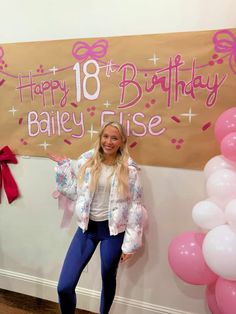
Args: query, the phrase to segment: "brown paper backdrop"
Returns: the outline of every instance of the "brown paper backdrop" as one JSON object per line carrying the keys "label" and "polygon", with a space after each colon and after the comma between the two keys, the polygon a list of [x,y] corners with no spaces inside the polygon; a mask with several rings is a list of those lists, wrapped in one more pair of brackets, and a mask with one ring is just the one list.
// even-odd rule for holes
{"label": "brown paper backdrop", "polygon": [[91,147],[96,137],[96,132],[104,121],[117,120],[124,124],[129,137],[129,149],[133,158],[140,164],[182,168],[201,169],[210,158],[219,153],[219,147],[214,136],[214,124],[217,118],[222,112],[236,104],[235,86],[236,70],[235,59],[236,29],[224,30],[133,36],[65,40],[8,44],[0,44],[0,146],[8,145],[17,155],[46,156],[48,151],[76,158],[83,152]]}

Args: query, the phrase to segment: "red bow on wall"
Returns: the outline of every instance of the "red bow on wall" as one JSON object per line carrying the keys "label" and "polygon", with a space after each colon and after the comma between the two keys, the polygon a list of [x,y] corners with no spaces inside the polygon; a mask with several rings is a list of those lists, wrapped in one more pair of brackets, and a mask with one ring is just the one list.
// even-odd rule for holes
{"label": "red bow on wall", "polygon": [[1,197],[2,183],[7,196],[7,198],[9,203],[12,203],[19,195],[19,191],[16,183],[7,164],[10,163],[17,164],[17,159],[8,146],[6,146],[1,149],[0,150],[0,200],[1,202]]}

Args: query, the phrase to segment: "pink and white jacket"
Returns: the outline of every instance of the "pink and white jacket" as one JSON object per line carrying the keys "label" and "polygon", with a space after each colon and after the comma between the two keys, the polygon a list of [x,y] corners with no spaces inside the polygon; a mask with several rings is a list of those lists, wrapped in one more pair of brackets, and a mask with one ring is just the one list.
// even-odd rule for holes
{"label": "pink and white jacket", "polygon": [[[142,203],[142,190],[138,174],[138,168],[134,161],[129,157],[128,163],[129,175],[128,175],[130,194],[129,199],[123,199],[119,198],[119,194],[117,189],[118,185],[118,181],[116,175],[114,174],[111,179],[111,186],[108,213],[108,219],[110,235],[116,235],[121,232],[125,232],[122,248],[123,253],[133,253],[142,246],[142,240],[144,220],[146,220],[146,211]],[[90,172],[90,168],[86,169],[84,180],[82,186],[77,186],[77,174],[78,170],[93,154],[95,150],[90,150],[80,156],[77,162],[77,168],[75,172],[71,160],[68,159],[56,165],[56,174],[57,190],[70,199],[75,200],[75,209],[78,225],[83,231],[87,230],[89,220],[90,208],[93,198],[94,193],[89,191],[89,186],[91,177]]]}

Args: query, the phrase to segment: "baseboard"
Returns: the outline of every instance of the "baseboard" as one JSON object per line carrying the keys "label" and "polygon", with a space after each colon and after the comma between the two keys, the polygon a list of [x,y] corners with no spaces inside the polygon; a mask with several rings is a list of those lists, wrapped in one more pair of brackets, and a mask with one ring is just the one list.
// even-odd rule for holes
{"label": "baseboard", "polygon": [[[4,269],[0,269],[0,288],[9,290],[57,302],[57,291],[56,293],[57,282],[29,275],[6,270]],[[111,313],[143,314],[157,313],[158,314],[191,314],[191,313],[161,306],[159,305],[141,301],[118,296],[116,296],[114,302]],[[100,292],[80,287],[76,287],[76,293],[78,296],[78,307],[80,308],[97,313],[99,306]]]}

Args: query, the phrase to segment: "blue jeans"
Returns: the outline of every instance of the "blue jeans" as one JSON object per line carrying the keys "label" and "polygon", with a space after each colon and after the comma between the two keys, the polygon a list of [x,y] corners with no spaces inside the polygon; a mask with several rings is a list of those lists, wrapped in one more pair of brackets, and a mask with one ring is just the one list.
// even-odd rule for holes
{"label": "blue jeans", "polygon": [[58,291],[61,314],[74,314],[76,306],[76,298],[75,289],[83,270],[88,263],[94,252],[99,242],[100,242],[101,271],[102,279],[102,289],[100,305],[100,314],[108,314],[115,295],[116,285],[116,277],[119,261],[122,253],[121,248],[124,236],[124,232],[114,236],[110,236],[108,224],[108,221],[97,222],[89,220],[88,230],[83,233],[81,229],[78,228],[68,250],[62,269],[57,289]]}

